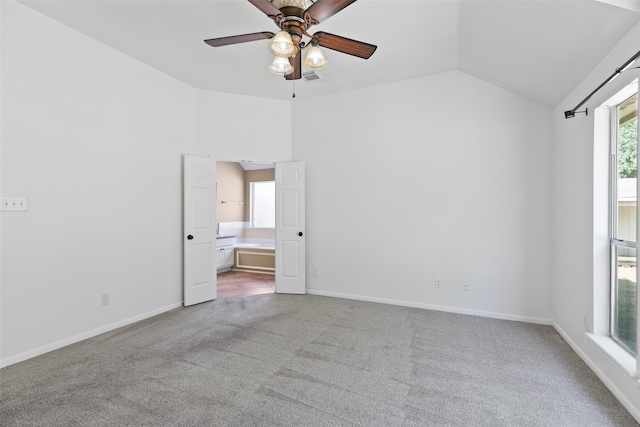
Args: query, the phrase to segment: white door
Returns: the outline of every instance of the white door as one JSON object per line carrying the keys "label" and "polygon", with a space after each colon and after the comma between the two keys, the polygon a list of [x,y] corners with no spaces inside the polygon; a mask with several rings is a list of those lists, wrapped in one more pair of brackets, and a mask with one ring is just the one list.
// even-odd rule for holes
{"label": "white door", "polygon": [[183,229],[184,275],[184,305],[188,306],[217,298],[217,284],[216,265],[217,261],[216,244],[215,210],[216,196],[216,161],[210,158],[188,155],[184,155],[183,179],[184,187],[183,193],[184,223]]}
{"label": "white door", "polygon": [[305,172],[304,162],[284,162],[276,164],[275,170],[276,200],[276,293],[304,294],[306,286],[305,281]]}

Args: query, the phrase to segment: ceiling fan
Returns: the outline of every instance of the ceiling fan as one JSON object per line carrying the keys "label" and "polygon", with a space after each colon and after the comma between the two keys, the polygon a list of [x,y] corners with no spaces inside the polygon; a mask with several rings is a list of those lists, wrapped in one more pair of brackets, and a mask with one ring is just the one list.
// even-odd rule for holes
{"label": "ceiling fan", "polygon": [[[310,68],[322,68],[328,64],[321,51],[319,46],[365,59],[369,58],[376,50],[377,46],[321,31],[311,34],[307,32],[309,28],[322,22],[356,1],[355,0],[291,0],[248,0],[265,14],[281,29],[277,34],[270,32],[261,32],[204,40],[207,44],[217,47],[265,39],[273,39],[269,47],[275,58],[269,69],[276,74],[284,75],[287,80],[296,80],[302,77],[301,73],[302,64]],[[304,63],[299,51],[309,48]],[[303,41],[303,36],[309,38],[308,42]]]}

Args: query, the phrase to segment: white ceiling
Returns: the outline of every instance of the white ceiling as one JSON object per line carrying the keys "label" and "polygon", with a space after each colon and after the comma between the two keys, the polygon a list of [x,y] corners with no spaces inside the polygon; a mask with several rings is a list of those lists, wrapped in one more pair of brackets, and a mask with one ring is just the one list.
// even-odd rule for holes
{"label": "white ceiling", "polygon": [[[383,84],[457,69],[550,107],[556,106],[640,19],[640,0],[489,1],[477,0],[386,0],[359,0],[311,30],[328,32],[377,45],[378,49],[370,59],[366,60],[324,49],[329,65],[320,72],[326,79],[309,83],[299,79],[295,84],[296,98],[309,97]],[[141,61],[196,88],[290,101],[293,89],[292,82],[267,72],[272,58],[268,50],[268,40],[214,48],[204,43],[203,39],[263,31],[277,32],[275,24],[246,0],[216,1],[174,1],[22,0],[24,4],[99,41]]]}
{"label": "white ceiling", "polygon": [[248,161],[249,162],[241,161],[243,162],[239,162],[239,163],[244,170],[257,170],[270,169],[274,169],[276,164],[272,163],[265,164],[261,163],[256,163]]}

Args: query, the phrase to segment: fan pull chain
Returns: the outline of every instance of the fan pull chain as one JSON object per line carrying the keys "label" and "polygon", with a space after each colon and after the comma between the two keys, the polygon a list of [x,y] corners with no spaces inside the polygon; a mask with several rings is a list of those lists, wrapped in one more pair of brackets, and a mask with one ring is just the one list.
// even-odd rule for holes
{"label": "fan pull chain", "polygon": [[292,82],[293,85],[292,98],[295,98],[296,97],[295,90],[295,79],[293,79]]}

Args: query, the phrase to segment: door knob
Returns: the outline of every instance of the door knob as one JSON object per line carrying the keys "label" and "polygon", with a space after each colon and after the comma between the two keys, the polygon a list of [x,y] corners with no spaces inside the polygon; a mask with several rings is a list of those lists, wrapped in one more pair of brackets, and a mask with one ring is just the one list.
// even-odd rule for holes
{"label": "door knob", "polygon": [[299,236],[303,236],[303,232],[299,232],[298,234]]}
{"label": "door knob", "polygon": [[188,240],[192,240],[194,237],[192,235],[188,235],[187,238]]}

